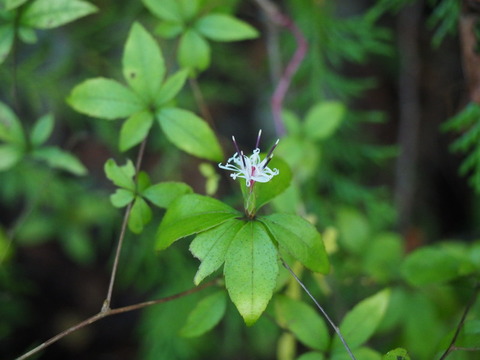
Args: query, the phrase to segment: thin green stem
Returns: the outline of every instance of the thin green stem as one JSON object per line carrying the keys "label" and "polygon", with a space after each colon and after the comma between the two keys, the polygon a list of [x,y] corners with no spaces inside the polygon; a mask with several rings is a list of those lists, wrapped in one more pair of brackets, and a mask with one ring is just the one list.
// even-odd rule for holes
{"label": "thin green stem", "polygon": [[345,340],[340,330],[326,312],[298,277],[286,262],[281,258],[283,265],[290,273],[303,289],[315,304],[316,306],[321,312],[325,318],[339,337],[349,355],[352,360],[357,360]]}

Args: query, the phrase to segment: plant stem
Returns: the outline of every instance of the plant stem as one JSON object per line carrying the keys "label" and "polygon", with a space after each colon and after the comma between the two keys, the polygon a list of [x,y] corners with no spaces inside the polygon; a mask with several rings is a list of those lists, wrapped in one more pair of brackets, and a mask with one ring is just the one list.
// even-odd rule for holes
{"label": "plant stem", "polygon": [[189,78],[189,84],[193,92],[195,99],[196,102],[202,116],[212,127],[214,127],[214,123],[213,118],[210,112],[203,96],[203,94],[197,81],[196,78]]}
{"label": "plant stem", "polygon": [[[110,279],[109,286],[106,298],[103,303],[101,310],[101,313],[105,312],[110,310],[111,299],[118,266],[119,259],[123,243],[124,238],[126,233],[126,229],[132,206],[131,202],[127,207],[125,213],[122,224],[121,231],[119,237]],[[142,142],[140,146],[136,161],[135,172],[135,183],[141,167],[141,164],[145,150],[146,144],[146,137]]]}
{"label": "plant stem", "polygon": [[299,278],[297,276],[287,263],[282,259],[281,260],[283,265],[290,273],[303,289],[315,304],[316,306],[321,312],[325,318],[339,337],[349,355],[352,360],[357,360],[345,340],[339,329],[331,319],[323,308],[314,297]]}
{"label": "plant stem", "polygon": [[15,360],[23,360],[30,357],[56,342],[69,334],[108,316],[110,316],[140,309],[153,305],[164,303],[186,296],[204,289],[216,283],[216,280],[213,281],[171,296],[127,306],[115,309],[109,309],[103,310],[98,313],[71,327],[56,335],[33,349],[19,357]]}
{"label": "plant stem", "polygon": [[286,133],[281,114],[285,97],[291,83],[293,75],[296,73],[306,54],[308,49],[308,45],[302,33],[293,20],[281,12],[275,4],[269,0],[255,0],[258,4],[265,12],[274,24],[278,25],[285,28],[291,32],[295,38],[297,44],[297,48],[285,69],[278,83],[272,96],[271,103],[273,117],[277,135],[280,137]]}
{"label": "plant stem", "polygon": [[455,343],[465,322],[466,317],[471,308],[474,304],[476,301],[478,294],[480,290],[480,284],[477,283],[474,289],[474,292],[465,308],[461,318],[458,324],[454,335],[448,347],[442,355],[439,360],[444,360],[452,351],[457,350],[459,349],[455,347]]}

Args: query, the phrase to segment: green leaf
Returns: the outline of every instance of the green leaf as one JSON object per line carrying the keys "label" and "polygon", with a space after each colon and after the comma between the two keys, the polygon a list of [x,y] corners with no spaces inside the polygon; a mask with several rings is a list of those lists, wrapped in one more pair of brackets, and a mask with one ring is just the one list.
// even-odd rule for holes
{"label": "green leaf", "polygon": [[[370,348],[366,347],[360,347],[362,348],[357,348],[353,350],[353,354],[355,355],[356,360],[380,360],[382,359],[382,355],[376,351]],[[330,359],[331,360],[351,360],[351,358],[349,354],[345,350],[342,352],[337,352],[333,354],[332,355]]]}
{"label": "green leaf", "polygon": [[12,10],[20,6],[29,0],[5,0],[5,9],[8,10]]}
{"label": "green leaf", "polygon": [[136,188],[134,183],[133,178],[135,174],[135,168],[131,160],[127,160],[126,164],[122,166],[118,166],[114,159],[109,159],[105,164],[104,168],[107,178],[111,180],[116,186],[124,188],[134,192]]}
{"label": "green leaf", "polygon": [[339,126],[344,117],[346,110],[344,103],[333,101],[321,102],[314,106],[307,114],[304,125],[304,131],[306,136],[315,140],[323,140],[332,136]]}
{"label": "green leaf", "polygon": [[21,14],[20,24],[40,29],[48,29],[57,27],[73,21],[81,17],[88,15],[97,11],[97,7],[87,2],[76,0],[37,0],[29,3]]}
{"label": "green leaf", "polygon": [[401,272],[404,278],[411,284],[417,286],[421,286],[434,283],[442,283],[453,279],[459,275],[459,271],[460,263],[457,258],[444,249],[431,247],[425,247],[416,250],[407,257],[401,267]]}
{"label": "green leaf", "polygon": [[[268,167],[272,169],[279,169],[279,174],[275,176],[269,181],[266,183],[255,183],[254,190],[256,194],[256,206],[257,210],[269,202],[274,198],[286,190],[290,185],[292,178],[292,173],[287,163],[282,159],[278,157],[275,157],[269,162]],[[241,182],[242,192],[248,191],[245,182]]]}
{"label": "green leaf", "polygon": [[218,226],[197,235],[190,245],[190,250],[193,255],[201,261],[199,268],[195,276],[194,281],[195,285],[198,285],[201,281],[219,268],[224,263],[226,254],[231,242],[244,225],[244,221],[236,219],[231,219]]}
{"label": "green leaf", "polygon": [[156,116],[162,129],[169,140],[180,149],[190,154],[198,157],[220,162],[223,157],[223,153],[214,133],[205,121],[193,113],[189,111],[176,108],[166,108],[160,110]]}
{"label": "green leaf", "polygon": [[87,174],[87,170],[83,164],[73,155],[57,147],[49,146],[36,149],[31,153],[34,158],[41,160],[46,161],[50,167],[59,169],[67,171],[73,174],[78,176],[82,176]]}
{"label": "green leaf", "polygon": [[171,101],[178,93],[182,88],[188,76],[188,70],[180,70],[173,75],[168,78],[162,86],[160,90],[156,96],[155,105],[157,108]]}
{"label": "green leaf", "polygon": [[294,334],[297,339],[305,345],[316,350],[326,351],[328,347],[330,338],[327,328],[323,320],[313,308],[303,302],[281,295],[275,297],[275,310],[276,318],[280,326],[288,330]]}
{"label": "green leaf", "polygon": [[396,277],[399,272],[400,266],[404,256],[403,239],[398,234],[392,233],[384,233],[376,236],[370,241],[363,258],[364,263],[363,265],[368,274],[369,274],[378,282],[386,283]]}
{"label": "green leaf", "polygon": [[230,297],[247,325],[250,326],[254,324],[262,314],[271,298],[275,287],[278,274],[278,255],[277,251],[264,227],[259,222],[251,221],[245,224],[232,241],[226,255],[224,268],[225,282]]}
{"label": "green leaf", "polygon": [[38,119],[33,128],[30,134],[30,139],[33,146],[37,147],[43,144],[49,138],[52,133],[54,125],[54,119],[52,114],[48,114]]}
{"label": "green leaf", "polygon": [[259,218],[260,221],[265,224],[275,240],[293,256],[305,266],[311,270],[316,272],[325,273],[329,272],[329,261],[320,234],[313,225],[306,220],[299,216],[291,214],[279,214],[279,213]]}
{"label": "green leaf", "polygon": [[132,207],[128,221],[128,226],[131,231],[136,234],[140,234],[143,230],[144,226],[150,222],[152,217],[152,212],[150,208],[146,202],[140,197],[136,197]]}
{"label": "green leaf", "polygon": [[10,51],[13,44],[14,36],[14,28],[12,23],[8,23],[6,24],[0,25],[0,64],[4,62],[8,55]]}
{"label": "green leaf", "polygon": [[189,69],[192,75],[195,73],[196,69],[201,71],[207,69],[210,64],[211,51],[210,46],[206,40],[194,30],[188,30],[181,36],[180,40],[178,54],[178,61],[183,68]]}
{"label": "green leaf", "polygon": [[322,353],[318,352],[309,352],[303,354],[295,360],[325,360],[325,357]]}
{"label": "green leaf", "polygon": [[290,165],[291,169],[300,183],[312,177],[317,169],[321,153],[320,149],[310,140],[299,136],[289,136],[282,138],[276,151],[278,156],[282,158]]}
{"label": "green leaf", "polygon": [[178,0],[164,0],[160,1],[156,0],[143,0],[144,5],[156,16],[163,20],[174,22],[182,22],[183,18],[179,4]]}
{"label": "green leaf", "polygon": [[223,14],[209,14],[198,19],[194,25],[195,29],[201,34],[211,40],[227,42],[257,38],[259,34],[258,31],[248,24],[229,15]]}
{"label": "green leaf", "polygon": [[151,202],[155,205],[161,208],[168,208],[172,202],[181,196],[193,192],[192,188],[188,185],[184,183],[180,182],[163,182],[151,186],[147,188],[142,192],[142,196]]}
{"label": "green leaf", "polygon": [[[355,306],[352,310],[348,312],[340,325],[340,330],[350,348],[354,349],[367,341],[374,333],[381,321],[388,306],[390,295],[390,289],[385,289],[363,300]],[[344,352],[345,350],[343,345],[339,338],[335,337],[333,345],[333,352]]]}
{"label": "green leaf", "polygon": [[286,129],[289,136],[293,135],[298,136],[301,134],[301,129],[302,125],[299,118],[298,117],[294,112],[287,110],[283,110],[282,113],[282,119],[284,123]]}
{"label": "green leaf", "polygon": [[159,90],[165,74],[165,66],[163,57],[160,49],[154,38],[138,23],[134,23],[130,31],[125,47],[122,61],[123,65],[123,74],[127,82],[130,86],[140,97],[148,102],[152,102]]}
{"label": "green leaf", "polygon": [[349,251],[356,254],[360,254],[363,253],[368,243],[370,232],[369,224],[365,216],[355,209],[347,207],[343,207],[338,210],[337,215],[337,225],[340,235],[340,243]]}
{"label": "green leaf", "polygon": [[180,197],[171,204],[162,220],[157,232],[156,239],[156,249],[161,250],[165,249],[178,239],[203,231],[207,230],[230,219],[241,216],[241,214],[234,209],[220,201],[212,198],[195,194],[188,194]]}
{"label": "green leaf", "polygon": [[0,171],[4,171],[9,169],[16,165],[22,158],[23,154],[19,149],[14,146],[10,145],[0,145]]}
{"label": "green leaf", "polygon": [[154,120],[153,114],[149,111],[141,111],[134,114],[127,119],[123,124],[120,131],[119,148],[123,152],[137,145],[143,141],[147,137]]}
{"label": "green leaf", "polygon": [[114,207],[121,208],[127,205],[134,200],[134,193],[130,190],[125,189],[123,188],[119,188],[121,189],[116,189],[115,193],[111,195],[110,196],[110,200]]}
{"label": "green leaf", "polygon": [[146,107],[133,91],[113,80],[104,78],[93,78],[85,81],[75,87],[66,101],[77,111],[93,117],[108,119],[110,120],[120,118],[127,117],[146,108]]}
{"label": "green leaf", "polygon": [[224,316],[226,308],[226,295],[224,291],[219,291],[206,297],[199,302],[191,312],[188,317],[187,321],[180,331],[180,335],[184,337],[196,337],[201,335],[215,327]]}
{"label": "green leaf", "polygon": [[0,101],[0,140],[14,144],[18,145],[21,149],[25,147],[25,135],[21,123],[17,117],[11,109],[6,105]]}
{"label": "green leaf", "polygon": [[382,360],[410,360],[410,357],[405,349],[401,348],[397,348],[395,349],[388,352],[388,353],[383,356]]}
{"label": "green leaf", "polygon": [[18,28],[18,36],[21,40],[22,41],[28,44],[34,44],[38,41],[38,37],[36,32],[34,28],[22,26]]}
{"label": "green leaf", "polygon": [[167,39],[172,39],[181,34],[183,30],[183,24],[179,22],[167,21],[162,21],[156,28],[156,34],[157,34],[161,37]]}

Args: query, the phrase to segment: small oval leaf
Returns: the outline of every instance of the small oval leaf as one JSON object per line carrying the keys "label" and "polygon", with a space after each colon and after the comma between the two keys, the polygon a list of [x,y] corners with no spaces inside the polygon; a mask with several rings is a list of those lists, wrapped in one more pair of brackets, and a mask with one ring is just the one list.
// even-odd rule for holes
{"label": "small oval leaf", "polygon": [[180,335],[184,337],[196,337],[201,335],[210,330],[218,324],[225,314],[226,306],[226,295],[224,291],[219,291],[210,295],[200,301],[189,315],[186,323],[180,331]]}

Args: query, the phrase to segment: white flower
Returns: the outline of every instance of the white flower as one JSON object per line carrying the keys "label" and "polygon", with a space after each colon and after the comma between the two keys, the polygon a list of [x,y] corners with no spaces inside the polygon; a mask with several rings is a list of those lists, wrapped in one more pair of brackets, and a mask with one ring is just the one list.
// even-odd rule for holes
{"label": "white flower", "polygon": [[262,130],[260,130],[257,138],[256,147],[251,156],[244,155],[242,151],[239,150],[235,137],[231,136],[237,151],[232,157],[228,159],[227,163],[224,165],[220,163],[219,167],[233,172],[230,176],[235,180],[237,177],[246,179],[246,187],[253,187],[254,183],[257,182],[265,183],[271,180],[274,176],[279,174],[279,169],[271,169],[267,166],[273,156],[273,152],[280,140],[277,140],[267,155],[263,160],[260,160],[260,153],[259,144]]}

